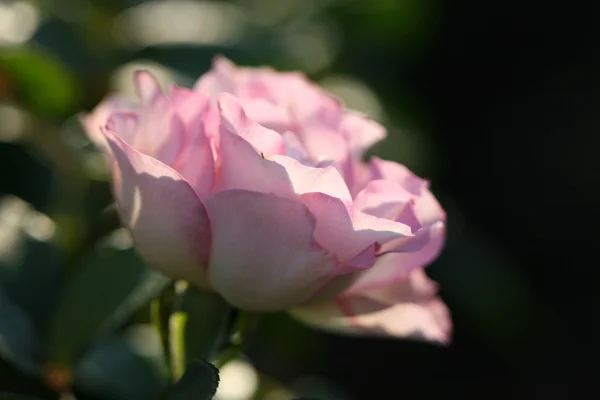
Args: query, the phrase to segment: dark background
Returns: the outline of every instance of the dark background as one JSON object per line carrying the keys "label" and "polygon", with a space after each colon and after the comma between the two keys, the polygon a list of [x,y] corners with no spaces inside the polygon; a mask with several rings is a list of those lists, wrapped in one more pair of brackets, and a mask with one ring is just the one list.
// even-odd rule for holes
{"label": "dark background", "polygon": [[[57,111],[33,106],[14,76],[0,68],[0,99],[28,110],[37,124],[55,132],[75,112],[93,107],[107,91],[109,74],[121,63],[142,58],[157,61],[193,78],[205,71],[213,55],[221,52],[240,64],[271,64],[283,69],[305,69],[314,80],[341,73],[359,79],[373,89],[385,111],[384,123],[390,127],[390,139],[374,148],[373,153],[402,162],[429,179],[449,215],[449,238],[445,253],[427,270],[441,285],[442,295],[452,312],[455,325],[454,343],[446,349],[412,342],[345,338],[317,333],[282,316],[269,317],[249,352],[258,369],[295,387],[305,387],[307,375],[321,377],[352,399],[373,399],[476,395],[482,398],[576,399],[593,378],[593,362],[584,362],[594,351],[596,311],[589,310],[596,295],[593,274],[597,236],[592,228],[598,217],[600,167],[598,159],[600,118],[600,69],[598,7],[591,2],[586,6],[573,2],[505,1],[364,0],[358,1],[302,2],[315,10],[308,17],[335,23],[339,37],[338,48],[328,65],[318,68],[287,55],[275,38],[292,28],[301,10],[277,25],[255,29],[246,42],[230,47],[221,45],[162,45],[130,49],[114,45],[109,35],[84,42],[77,32],[102,36],[102,24],[134,2],[91,1],[103,14],[94,23],[59,17],[70,2],[46,2],[47,17],[31,40],[65,64],[79,86],[77,99]],[[23,143],[1,143],[0,148],[0,193],[15,194],[45,213],[49,211],[52,188],[57,179],[52,167]],[[0,385],[18,382],[10,367],[0,368]],[[105,184],[100,182],[94,199],[108,203]]]}

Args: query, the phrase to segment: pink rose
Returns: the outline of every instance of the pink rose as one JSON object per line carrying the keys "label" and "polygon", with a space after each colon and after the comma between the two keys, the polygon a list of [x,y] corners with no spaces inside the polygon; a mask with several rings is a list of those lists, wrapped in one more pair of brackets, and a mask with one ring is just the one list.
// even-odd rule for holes
{"label": "pink rose", "polygon": [[229,303],[242,309],[258,311],[290,310],[293,315],[313,325],[340,331],[417,337],[444,343],[450,340],[451,324],[447,308],[436,296],[437,286],[425,276],[423,268],[437,257],[444,243],[446,215],[424,181],[399,164],[374,158],[368,163],[362,162],[363,151],[386,135],[383,127],[359,114],[344,109],[340,102],[308,81],[301,73],[280,73],[268,68],[240,68],[221,56],[216,58],[212,69],[198,80],[193,90],[172,86],[165,94],[151,75],[141,70],[135,76],[139,99],[135,104],[115,95],[81,118],[91,139],[112,156],[113,188],[122,221],[131,230],[137,250],[149,265],[175,278],[188,280],[200,287],[220,293]]}

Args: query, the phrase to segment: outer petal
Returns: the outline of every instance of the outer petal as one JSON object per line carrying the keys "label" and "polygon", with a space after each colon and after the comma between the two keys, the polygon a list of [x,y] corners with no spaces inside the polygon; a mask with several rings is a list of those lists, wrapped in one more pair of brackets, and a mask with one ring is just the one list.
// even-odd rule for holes
{"label": "outer petal", "polygon": [[106,128],[117,135],[133,148],[140,152],[158,160],[167,165],[173,167],[177,160],[183,150],[187,137],[185,127],[179,116],[168,112],[161,113],[159,112],[155,114],[148,110],[145,110],[139,113],[125,112],[113,113],[106,124]]}
{"label": "outer petal", "polygon": [[144,70],[135,72],[136,91],[141,103],[138,114],[138,123],[135,133],[125,136],[122,131],[115,128],[110,129],[123,139],[136,150],[159,160],[169,166],[174,166],[184,147],[187,139],[185,125],[180,116],[174,113],[174,103],[163,92],[158,82],[152,74]]}
{"label": "outer petal", "polygon": [[429,185],[427,181],[417,176],[404,166],[395,162],[383,160],[376,157],[372,157],[371,164],[372,179],[383,179],[395,182],[414,195],[416,213],[422,225],[430,225],[438,221],[446,219],[446,214],[441,206],[429,189]]}
{"label": "outer petal", "polygon": [[[119,96],[112,96],[105,100],[90,114],[82,116],[82,121],[90,138],[102,149],[108,151],[108,145],[101,131],[110,121],[112,116],[119,114],[119,119],[126,115],[127,125],[120,123],[108,129],[115,133],[135,149],[160,160],[168,165],[173,165],[185,142],[185,130],[181,128],[181,124],[173,114],[171,100],[166,97],[156,79],[149,72],[141,70],[135,72],[135,85],[140,105]],[[131,114],[137,115],[134,119]]]}
{"label": "outer petal", "polygon": [[213,238],[209,276],[210,284],[233,305],[243,309],[261,311],[277,310],[303,303],[334,277],[344,272],[338,268],[334,258],[313,240],[314,218],[305,206],[298,202],[270,195],[240,190],[232,190],[209,196],[205,202],[213,230]]}
{"label": "outer petal", "polygon": [[[416,302],[427,301],[437,294],[438,290],[438,284],[430,279],[426,274],[424,268],[418,268],[410,273],[403,279],[392,282],[385,286],[364,290],[359,296],[390,305],[406,302]],[[352,297],[346,292],[341,296],[345,298]]]}
{"label": "outer petal", "polygon": [[210,242],[210,231],[209,222],[205,209],[191,187],[177,172],[155,159],[139,152],[132,148],[111,131],[104,132],[114,157],[114,191],[121,217],[125,225],[131,230],[137,250],[150,265],[175,278],[188,280],[200,286],[205,286],[204,268],[207,264]]}
{"label": "outer petal", "polygon": [[[102,134],[106,142],[105,129],[115,134],[131,147],[140,128],[140,117],[139,113],[132,111],[119,111],[111,114],[104,126],[102,126]],[[110,146],[106,141],[107,148],[110,152]]]}
{"label": "outer petal", "polygon": [[422,270],[418,270],[394,289],[402,294],[402,302],[390,303],[374,298],[354,296],[350,297],[338,297],[335,301],[301,307],[291,310],[292,315],[309,324],[322,329],[335,332],[350,334],[378,336],[394,336],[427,341],[445,345],[450,343],[452,329],[449,311],[443,302],[431,290],[431,286],[421,284],[416,284],[412,281],[423,281]]}
{"label": "outer petal", "polygon": [[371,246],[379,244],[373,247],[374,251],[387,242],[396,241],[395,249],[388,249],[388,251],[399,251],[404,243],[410,244],[413,237],[410,227],[402,223],[380,218],[363,213],[350,204],[322,193],[308,193],[301,196],[301,200],[311,211],[315,215],[317,222],[315,233],[316,240],[324,247],[334,253],[340,262],[346,263]]}
{"label": "outer petal", "polygon": [[439,221],[446,221],[446,213],[431,191],[427,187],[423,188],[421,196],[415,199],[414,205],[415,207],[415,212],[421,224],[427,226],[437,223]]}
{"label": "outer petal", "polygon": [[109,151],[108,143],[107,143],[102,130],[106,125],[111,114],[115,112],[129,111],[131,112],[136,111],[139,107],[129,99],[119,95],[111,95],[103,100],[91,113],[80,115],[80,120],[90,140],[103,151]]}
{"label": "outer petal", "polygon": [[289,157],[275,155],[265,158],[256,152],[248,142],[239,136],[233,134],[226,130],[222,130],[220,146],[220,166],[214,191],[221,191],[233,189],[241,189],[274,194],[281,197],[294,198],[299,194],[310,192],[321,192],[350,201],[350,194],[342,177],[334,167],[318,168],[308,167]]}
{"label": "outer petal", "polygon": [[417,251],[412,252],[394,253],[390,253],[378,256],[372,268],[363,272],[345,292],[346,295],[357,295],[369,290],[373,290],[389,286],[405,279],[415,270],[425,267],[438,257],[443,247],[445,239],[445,226],[443,222],[438,222],[431,227],[426,229],[422,234],[427,235],[425,245]]}

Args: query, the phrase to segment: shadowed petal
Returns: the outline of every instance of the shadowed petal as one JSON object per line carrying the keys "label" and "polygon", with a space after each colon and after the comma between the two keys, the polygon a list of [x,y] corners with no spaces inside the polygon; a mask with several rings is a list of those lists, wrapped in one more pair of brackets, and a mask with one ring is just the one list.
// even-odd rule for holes
{"label": "shadowed petal", "polygon": [[106,130],[105,134],[114,157],[113,178],[115,196],[123,223],[130,229],[137,249],[148,264],[175,278],[188,280],[200,286],[205,286],[204,268],[207,264],[210,241],[210,228],[205,209],[191,187],[177,172],[155,159],[135,150],[112,132]]}
{"label": "shadowed petal", "polygon": [[423,270],[416,270],[410,277],[394,288],[397,292],[401,294],[400,298],[387,298],[383,300],[401,300],[393,303],[379,299],[360,296],[340,297],[333,301],[291,309],[291,314],[300,320],[321,329],[329,331],[348,334],[372,336],[391,336],[424,341],[446,345],[450,343],[452,327],[449,312],[446,306],[435,294],[435,286],[425,285],[420,282],[414,285],[412,281],[422,281]]}

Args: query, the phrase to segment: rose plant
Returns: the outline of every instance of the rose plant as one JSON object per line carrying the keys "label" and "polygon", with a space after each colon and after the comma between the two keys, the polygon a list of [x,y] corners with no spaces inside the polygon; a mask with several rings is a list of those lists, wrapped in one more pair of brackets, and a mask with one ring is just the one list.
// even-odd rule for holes
{"label": "rose plant", "polygon": [[445,213],[425,182],[402,165],[374,157],[364,162],[364,151],[385,136],[385,128],[364,116],[344,108],[340,101],[315,85],[300,73],[275,71],[269,68],[242,68],[223,57],[216,57],[211,70],[200,78],[192,89],[171,86],[165,93],[150,73],[141,70],[135,74],[138,102],[117,94],[109,97],[81,119],[89,136],[112,160],[113,190],[123,224],[130,230],[138,252],[149,265],[174,278],[183,279],[203,289],[216,292],[233,306],[250,311],[289,310],[294,316],[310,324],[335,331],[410,337],[443,343],[450,341],[451,323],[448,310],[436,294],[437,286],[423,271],[441,252],[445,237]]}

